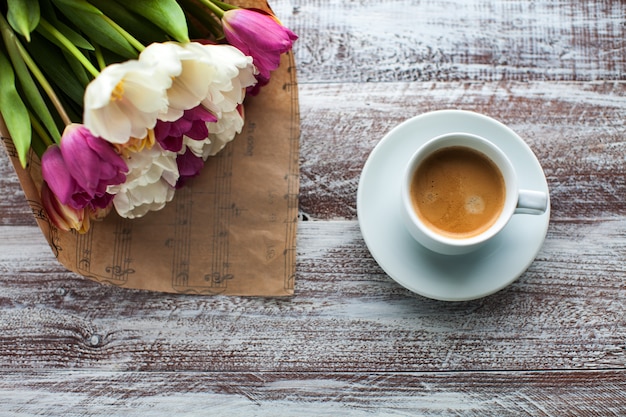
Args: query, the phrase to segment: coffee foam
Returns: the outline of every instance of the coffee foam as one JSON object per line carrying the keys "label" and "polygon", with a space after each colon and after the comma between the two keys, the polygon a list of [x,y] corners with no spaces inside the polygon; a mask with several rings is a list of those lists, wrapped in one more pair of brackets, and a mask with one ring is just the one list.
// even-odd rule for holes
{"label": "coffee foam", "polygon": [[430,228],[437,233],[454,238],[466,238],[478,235],[491,227],[496,221],[504,207],[505,193],[504,178],[495,164],[485,155],[472,149],[460,146],[455,146],[441,149],[426,157],[415,172],[411,185],[411,197],[416,214]]}

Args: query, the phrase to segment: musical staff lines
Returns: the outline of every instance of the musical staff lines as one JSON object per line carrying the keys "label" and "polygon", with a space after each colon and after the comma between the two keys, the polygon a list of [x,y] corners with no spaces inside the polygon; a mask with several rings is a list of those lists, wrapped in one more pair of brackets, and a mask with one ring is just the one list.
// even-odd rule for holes
{"label": "musical staff lines", "polygon": [[40,200],[31,199],[27,199],[27,202],[35,219],[39,224],[42,231],[45,234],[47,230],[48,235],[47,240],[54,256],[58,258],[62,249],[59,243],[59,230],[49,220],[47,213]]}
{"label": "musical staff lines", "polygon": [[174,229],[174,238],[168,241],[167,245],[173,248],[172,267],[172,279],[174,288],[186,288],[189,286],[191,239],[192,211],[192,204],[193,206],[191,187],[183,187],[177,191],[175,202],[176,206]]}
{"label": "musical staff lines", "polygon": [[132,260],[130,251],[132,239],[132,224],[130,219],[120,219],[116,227],[114,244],[113,259],[112,265],[108,266],[105,270],[111,274],[110,279],[119,282],[124,282],[128,279],[128,274],[135,272],[130,266]]}
{"label": "musical staff lines", "polygon": [[[110,262],[106,263],[103,271],[92,268],[92,258],[94,251],[94,233],[78,234],[76,247],[77,269],[80,273],[94,278],[100,281],[116,285],[121,285],[128,281],[129,275],[136,272],[131,266],[133,260],[131,256],[132,230],[132,222],[128,219],[119,218],[116,222],[113,237],[111,252],[106,254],[109,258]],[[103,248],[98,248],[99,252],[97,257],[101,258],[105,255]],[[98,227],[98,223],[92,224],[92,228]]]}
{"label": "musical staff lines", "polygon": [[91,269],[92,248],[93,238],[93,233],[86,233],[88,234],[79,235],[77,241],[76,250],[77,268],[79,272],[87,276],[93,276]]}
{"label": "musical staff lines", "polygon": [[[174,229],[174,236],[170,243],[173,248],[172,285],[177,291],[191,293],[210,293],[217,294],[223,292],[234,277],[230,269],[230,254],[229,229],[232,218],[239,210],[232,202],[231,190],[232,186],[233,156],[232,146],[227,145],[221,152],[211,159],[208,163],[213,164],[216,172],[213,183],[212,189],[192,191],[192,187],[184,187],[176,191],[176,211]],[[207,223],[209,227],[197,233],[209,233],[209,239],[203,240],[205,244],[199,253],[194,252],[192,243],[194,230],[192,229],[193,203],[194,198],[208,202],[211,206],[209,211],[211,218]],[[192,256],[198,256],[210,259],[204,274],[200,273],[196,276],[191,275],[190,266],[193,261]],[[203,262],[204,258],[197,261]]]}
{"label": "musical staff lines", "polygon": [[285,238],[286,246],[284,255],[285,259],[284,271],[284,289],[288,291],[293,291],[295,282],[296,248],[297,219],[298,205],[299,181],[299,139],[300,133],[299,122],[300,118],[296,71],[293,53],[289,52],[289,57],[290,64],[287,71],[289,75],[289,82],[282,86],[291,95],[290,102],[290,110],[291,120],[289,134],[289,158],[288,171],[286,176],[287,184],[287,193],[285,197],[287,201],[288,217],[285,222]]}
{"label": "musical staff lines", "polygon": [[221,155],[217,159],[217,167],[218,175],[215,183],[214,196],[214,212],[213,231],[212,238],[213,256],[211,268],[211,274],[205,276],[205,280],[210,283],[211,288],[225,288],[232,276],[229,272],[229,227],[234,206],[230,204],[231,196],[233,161],[233,156],[232,147],[229,147],[223,150]]}
{"label": "musical staff lines", "polygon": [[0,135],[0,139],[3,143],[8,156],[9,156],[13,165],[18,169],[24,169],[26,172],[31,173],[31,169],[33,165],[39,167],[40,163],[39,159],[35,153],[32,149],[29,150],[27,156],[26,166],[27,167],[23,168],[20,163],[17,149],[13,141],[10,137]]}

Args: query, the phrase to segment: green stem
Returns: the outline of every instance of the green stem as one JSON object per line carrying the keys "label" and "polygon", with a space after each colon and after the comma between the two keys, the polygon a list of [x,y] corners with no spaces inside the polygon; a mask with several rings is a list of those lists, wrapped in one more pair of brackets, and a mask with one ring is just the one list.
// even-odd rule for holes
{"label": "green stem", "polygon": [[209,0],[211,1],[223,10],[225,11],[230,10],[239,9],[240,7],[227,3],[223,2],[219,0]]}
{"label": "green stem", "polygon": [[94,43],[95,54],[96,60],[101,70],[103,70],[107,65],[106,63],[100,47],[98,44]]}
{"label": "green stem", "polygon": [[[37,118],[29,111],[29,117],[34,131],[33,138],[38,138],[43,144],[46,148],[54,144],[54,142],[48,134]],[[35,150],[39,157],[42,157],[37,150]],[[59,141],[56,143],[60,143],[60,139]],[[32,145],[34,148],[34,143]]]}
{"label": "green stem", "polygon": [[201,5],[195,0],[179,0],[183,4],[183,8],[186,14],[194,18],[190,20],[191,24],[195,26],[201,34],[200,36],[204,36],[205,32],[207,31],[217,39],[224,37],[223,33],[222,26],[217,17],[212,13],[206,13],[206,8]]}
{"label": "green stem", "polygon": [[42,18],[40,21],[38,28],[44,31],[58,41],[70,54],[74,56],[93,77],[97,77],[100,73],[77,47],[51,24]]}
{"label": "green stem", "polygon": [[145,46],[142,44],[128,32],[107,16],[103,14],[102,18],[109,24],[119,33],[136,49],[140,52],[144,50]]}
{"label": "green stem", "polygon": [[42,88],[54,106],[65,125],[68,125],[72,123],[54,90],[41,71],[20,42],[16,42],[17,48],[25,63],[39,83]]}
{"label": "green stem", "polygon": [[217,17],[221,19],[224,15],[225,11],[217,5],[217,4],[210,0],[200,0],[200,3],[207,7],[210,11],[214,13]]}

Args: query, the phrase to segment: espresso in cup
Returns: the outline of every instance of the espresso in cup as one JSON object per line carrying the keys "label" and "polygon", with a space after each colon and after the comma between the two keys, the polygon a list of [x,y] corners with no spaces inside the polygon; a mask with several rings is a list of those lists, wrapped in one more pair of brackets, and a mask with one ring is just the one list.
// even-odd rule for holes
{"label": "espresso in cup", "polygon": [[453,238],[467,238],[481,234],[495,224],[503,209],[506,196],[506,187],[502,173],[494,162],[484,154],[474,149],[462,146],[450,146],[436,151],[424,159],[414,172],[410,187],[410,196],[416,214],[425,225],[436,233]]}
{"label": "espresso in cup", "polygon": [[402,217],[408,232],[423,246],[435,252],[448,255],[465,254],[477,249],[497,235],[507,224],[514,214],[543,214],[548,208],[548,195],[543,191],[519,189],[515,168],[504,152],[488,140],[472,133],[454,132],[435,137],[418,148],[407,164],[401,185]]}

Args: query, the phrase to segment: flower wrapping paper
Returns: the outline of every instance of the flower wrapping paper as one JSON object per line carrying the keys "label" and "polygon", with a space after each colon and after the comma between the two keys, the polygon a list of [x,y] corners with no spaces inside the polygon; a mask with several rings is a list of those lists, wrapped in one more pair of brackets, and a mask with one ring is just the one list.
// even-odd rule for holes
{"label": "flower wrapping paper", "polygon": [[[292,51],[282,56],[279,68],[273,72],[270,81],[257,96],[247,96],[245,103],[245,123],[241,133],[218,154],[208,159],[200,175],[176,191],[175,198],[162,209],[138,219],[123,219],[113,212],[102,221],[93,223],[90,231],[85,234],[61,231],[51,224],[41,204],[40,193],[42,182],[40,161],[31,150],[27,169],[22,168],[5,126],[0,122],[0,133],[34,216],[56,257],[67,269],[98,282],[122,287],[173,293],[214,294],[253,296],[288,296],[294,293],[295,278],[299,180],[299,109],[296,70]],[[257,0],[236,1],[239,6],[270,10],[266,2]]]}

